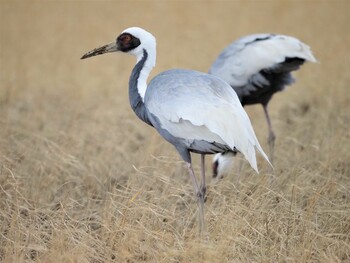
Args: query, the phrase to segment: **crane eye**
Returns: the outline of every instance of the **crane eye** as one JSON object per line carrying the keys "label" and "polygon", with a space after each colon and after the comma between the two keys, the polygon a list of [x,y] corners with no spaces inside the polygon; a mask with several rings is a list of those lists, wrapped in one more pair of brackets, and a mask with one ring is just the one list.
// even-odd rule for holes
{"label": "crane eye", "polygon": [[137,47],[141,44],[140,40],[131,34],[126,32],[124,33],[123,33],[116,39],[117,45],[120,51],[127,52]]}
{"label": "crane eye", "polygon": [[123,40],[124,43],[127,43],[131,41],[131,36],[129,35],[125,35],[122,40]]}

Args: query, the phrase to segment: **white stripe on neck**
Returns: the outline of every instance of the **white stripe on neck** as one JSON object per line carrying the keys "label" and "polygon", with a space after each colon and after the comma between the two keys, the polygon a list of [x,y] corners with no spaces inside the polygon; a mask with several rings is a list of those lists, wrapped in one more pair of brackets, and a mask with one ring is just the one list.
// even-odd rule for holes
{"label": "white stripe on neck", "polygon": [[[138,92],[141,97],[143,102],[144,102],[145,95],[147,88],[147,80],[152,69],[154,68],[156,60],[156,53],[155,48],[152,50],[146,50],[147,56],[147,58],[142,69],[141,69],[139,77],[137,81],[137,86]],[[138,54],[137,57],[137,64],[143,57],[144,53],[143,52]]]}

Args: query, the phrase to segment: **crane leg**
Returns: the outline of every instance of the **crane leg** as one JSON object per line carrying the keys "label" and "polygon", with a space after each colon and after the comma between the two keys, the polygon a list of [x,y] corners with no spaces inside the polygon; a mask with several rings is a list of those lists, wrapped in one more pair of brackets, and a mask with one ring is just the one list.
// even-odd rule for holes
{"label": "crane leg", "polygon": [[202,179],[200,187],[200,193],[203,200],[203,204],[204,203],[206,191],[206,187],[205,174],[205,155],[203,154],[201,154],[201,179]]}
{"label": "crane leg", "polygon": [[203,179],[200,187],[199,186],[193,170],[192,165],[191,163],[187,163],[187,169],[188,167],[190,177],[195,190],[196,195],[199,208],[199,218],[200,230],[200,234],[203,234],[205,230],[204,211],[204,205],[205,187],[205,180],[203,185]]}
{"label": "crane leg", "polygon": [[274,153],[274,149],[275,141],[276,137],[272,127],[271,121],[268,110],[267,105],[263,105],[265,115],[268,126],[268,135],[269,153],[269,158],[271,163],[273,164]]}

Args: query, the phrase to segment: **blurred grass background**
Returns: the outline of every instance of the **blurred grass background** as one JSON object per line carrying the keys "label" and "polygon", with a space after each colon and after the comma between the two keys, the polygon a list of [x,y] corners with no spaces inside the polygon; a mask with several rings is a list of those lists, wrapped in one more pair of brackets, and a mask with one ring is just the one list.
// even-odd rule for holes
{"label": "blurred grass background", "polygon": [[[342,1],[31,1],[0,1],[0,242],[0,262],[180,262],[348,262],[350,258],[350,77],[348,73],[350,65],[350,1]],[[120,32],[129,26],[140,26],[152,32],[157,38],[158,60],[151,76],[170,68],[190,68],[206,72],[220,51],[233,40],[251,33],[270,32],[295,36],[310,45],[319,63],[305,65],[295,74],[297,82],[284,92],[275,95],[270,104],[272,119],[277,134],[274,182],[268,185],[265,163],[260,159],[262,173],[258,176],[246,165],[239,182],[235,180],[235,172],[217,184],[209,186],[206,206],[209,240],[202,243],[198,237],[197,215],[192,186],[177,154],[155,131],[138,120],[128,104],[127,86],[134,59],[120,54],[112,54],[84,61],[79,60],[82,54],[98,46],[113,41]],[[266,148],[267,129],[261,106],[246,107],[261,144]],[[207,158],[208,180],[210,175],[210,158]],[[199,160],[194,158],[195,168],[199,171]]]}

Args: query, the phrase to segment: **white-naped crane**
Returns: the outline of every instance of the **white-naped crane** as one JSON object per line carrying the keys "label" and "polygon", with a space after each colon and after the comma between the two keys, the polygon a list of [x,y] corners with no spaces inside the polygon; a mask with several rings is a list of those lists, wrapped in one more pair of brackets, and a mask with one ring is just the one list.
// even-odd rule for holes
{"label": "white-naped crane", "polygon": [[[156,76],[147,84],[148,77],[156,62],[156,41],[154,36],[143,29],[136,27],[132,27],[125,30],[111,43],[95,49],[83,55],[82,59],[110,52],[120,51],[135,56],[137,61],[129,80],[129,99],[132,109],[141,120],[155,128],[162,137],[174,146],[186,164],[197,196],[199,207],[200,231],[204,231],[204,200],[206,191],[205,174],[205,155],[214,153],[238,151],[242,153],[251,165],[254,170],[258,172],[256,160],[256,149],[269,162],[268,158],[261,147],[256,137],[248,116],[242,106],[234,90],[224,81],[216,76],[191,70],[175,69],[166,71]],[[201,184],[198,183],[193,170],[191,160],[191,152],[201,154]]]}
{"label": "white-naped crane", "polygon": [[[290,36],[274,34],[255,34],[246,36],[235,41],[224,49],[211,66],[209,73],[219,77],[228,83],[236,92],[243,106],[254,104],[262,104],[268,127],[269,160],[273,163],[274,151],[274,147],[276,136],[272,126],[268,110],[268,104],[272,97],[276,92],[283,91],[287,85],[290,85],[295,81],[291,72],[296,70],[307,61],[312,62],[317,62],[308,46],[299,40]],[[232,166],[234,152],[219,153],[213,157],[213,177],[221,178],[224,174],[228,172]]]}

